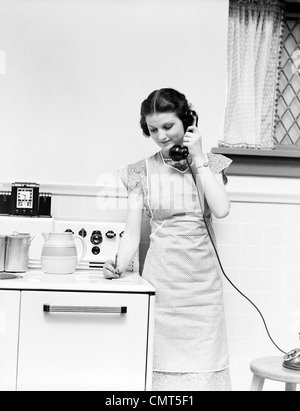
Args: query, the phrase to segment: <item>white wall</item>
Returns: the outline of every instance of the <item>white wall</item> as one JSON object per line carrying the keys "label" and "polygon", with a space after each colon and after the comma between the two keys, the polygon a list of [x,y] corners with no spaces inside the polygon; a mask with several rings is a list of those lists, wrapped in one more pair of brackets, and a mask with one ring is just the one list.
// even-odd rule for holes
{"label": "white wall", "polygon": [[5,0],[0,0],[0,46],[2,61],[6,60],[6,74],[0,69],[0,182],[33,181],[41,183],[96,184],[103,173],[110,172],[115,176],[118,167],[149,155],[158,150],[153,142],[143,138],[139,126],[139,112],[141,102],[152,90],[163,87],[174,87],[185,93],[200,115],[200,122],[205,141],[204,146],[206,151],[217,144],[221,127],[225,101],[227,28],[228,0]]}

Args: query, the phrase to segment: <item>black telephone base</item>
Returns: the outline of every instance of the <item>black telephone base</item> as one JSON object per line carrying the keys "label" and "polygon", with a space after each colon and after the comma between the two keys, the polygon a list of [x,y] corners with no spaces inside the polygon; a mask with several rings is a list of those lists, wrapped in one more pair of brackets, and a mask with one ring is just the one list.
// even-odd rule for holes
{"label": "black telephone base", "polygon": [[287,353],[284,357],[283,366],[285,368],[296,371],[300,371],[300,349],[298,348],[296,348]]}

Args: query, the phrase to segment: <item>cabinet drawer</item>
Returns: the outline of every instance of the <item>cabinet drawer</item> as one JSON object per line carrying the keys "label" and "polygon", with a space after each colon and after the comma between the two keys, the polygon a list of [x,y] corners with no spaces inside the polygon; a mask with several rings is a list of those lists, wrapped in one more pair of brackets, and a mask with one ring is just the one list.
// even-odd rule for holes
{"label": "cabinet drawer", "polygon": [[68,292],[40,292],[23,291],[21,301],[20,335],[19,350],[19,360],[17,386],[18,390],[144,390],[146,370],[148,325],[149,296],[145,294]]}

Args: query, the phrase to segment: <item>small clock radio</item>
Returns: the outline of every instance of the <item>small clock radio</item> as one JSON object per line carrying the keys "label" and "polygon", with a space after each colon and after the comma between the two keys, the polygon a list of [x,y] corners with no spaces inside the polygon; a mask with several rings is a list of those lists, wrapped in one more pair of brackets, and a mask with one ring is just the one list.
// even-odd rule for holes
{"label": "small clock radio", "polygon": [[35,183],[13,183],[12,186],[11,196],[12,206],[12,215],[33,216],[38,216],[39,200],[39,185]]}
{"label": "small clock radio", "polygon": [[22,182],[17,182],[12,184],[11,191],[0,192],[0,215],[7,215],[29,217],[51,217],[51,193],[39,193],[39,184]]}

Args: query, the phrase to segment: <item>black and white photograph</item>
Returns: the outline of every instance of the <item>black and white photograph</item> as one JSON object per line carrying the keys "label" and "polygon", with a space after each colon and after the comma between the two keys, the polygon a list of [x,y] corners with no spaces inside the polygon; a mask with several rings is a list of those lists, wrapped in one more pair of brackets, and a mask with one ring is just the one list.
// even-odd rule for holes
{"label": "black and white photograph", "polygon": [[200,391],[300,391],[300,0],[0,0],[0,391],[97,392],[102,406],[200,406]]}

